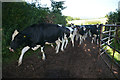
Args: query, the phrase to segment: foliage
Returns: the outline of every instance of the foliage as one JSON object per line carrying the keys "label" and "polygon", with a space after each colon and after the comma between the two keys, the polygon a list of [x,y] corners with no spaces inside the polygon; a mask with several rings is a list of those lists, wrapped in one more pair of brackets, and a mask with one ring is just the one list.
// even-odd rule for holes
{"label": "foliage", "polygon": [[116,21],[117,23],[118,19],[118,12],[111,12],[107,15],[108,19],[108,23],[111,24],[115,24]]}
{"label": "foliage", "polygon": [[54,23],[59,24],[67,25],[65,24],[67,23],[65,19],[67,18],[64,16],[59,15],[61,14],[54,13],[55,17],[54,21],[53,19]]}
{"label": "foliage", "polygon": [[70,16],[66,16],[66,20],[69,21],[76,20],[80,20],[80,18],[78,17],[74,18]]}
{"label": "foliage", "polygon": [[59,2],[52,0],[51,1],[52,12],[55,13],[62,14],[62,12],[60,12],[66,8],[67,7],[62,6],[64,5],[64,1],[59,1]]}
{"label": "foliage", "polygon": [[[108,22],[106,23],[110,24],[114,24],[118,22],[120,22],[120,11],[118,9],[117,11],[108,13],[106,16],[108,18]],[[116,49],[120,51],[120,40],[116,40],[117,45],[116,43],[116,45],[114,43],[115,39],[114,39],[111,45],[111,46],[115,47],[116,46]],[[120,62],[120,54],[116,52],[115,55],[115,59]],[[110,48],[109,51],[110,55],[112,55],[113,50]],[[120,39],[120,27],[118,30],[118,36]]]}
{"label": "foliage", "polygon": [[115,24],[116,22],[120,22],[120,11],[118,10],[114,11],[116,12],[109,12],[106,16],[108,19],[108,24]]}
{"label": "foliage", "polygon": [[15,29],[20,30],[18,31],[22,31],[25,28],[33,24],[38,23],[46,22],[47,23],[64,24],[66,23],[65,18],[65,17],[61,15],[63,14],[54,13],[48,8],[43,8],[39,5],[36,7],[35,3],[30,4],[25,2],[4,2],[6,3],[2,3],[2,29],[3,27],[2,32],[2,50],[3,62],[7,62],[12,60],[13,58],[13,60],[19,57],[20,51],[22,50],[18,49],[19,50],[15,52],[19,54],[9,54],[11,53],[8,49],[10,44],[11,38],[12,35]]}
{"label": "foliage", "polygon": [[76,20],[80,20],[80,18],[78,17],[76,17],[72,19]]}
{"label": "foliage", "polygon": [[[119,53],[115,51],[114,55],[114,59],[119,63],[120,63],[120,54]],[[112,47],[111,49],[108,45],[105,49],[107,49],[107,53],[112,57],[113,56],[113,52]]]}
{"label": "foliage", "polygon": [[[118,22],[120,22],[120,11],[118,10],[115,12],[111,12],[105,16],[108,17],[108,24],[114,24]],[[120,32],[118,32],[118,34],[119,38],[120,36]],[[120,30],[120,27],[119,30],[118,31]]]}
{"label": "foliage", "polygon": [[69,21],[75,20],[74,19],[74,18],[70,16],[66,16],[66,20]]}

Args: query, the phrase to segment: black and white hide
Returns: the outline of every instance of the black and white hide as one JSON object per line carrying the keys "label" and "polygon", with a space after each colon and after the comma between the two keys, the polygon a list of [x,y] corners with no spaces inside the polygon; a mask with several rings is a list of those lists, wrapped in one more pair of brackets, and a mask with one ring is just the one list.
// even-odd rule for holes
{"label": "black and white hide", "polygon": [[41,47],[42,57],[43,60],[45,60],[45,58],[44,47],[46,43],[56,43],[57,47],[56,45],[56,53],[60,52],[59,51],[60,44],[62,41],[63,36],[64,38],[65,29],[60,26],[56,24],[41,23],[39,24],[34,24],[26,28],[22,31],[18,32],[16,29],[14,33],[12,36],[12,38],[9,50],[13,52],[18,48],[21,46],[24,48],[22,49],[20,57],[19,56],[18,66],[22,64],[22,61],[24,53],[30,49],[35,50],[36,50],[40,47]]}
{"label": "black and white hide", "polygon": [[98,25],[92,25],[92,27],[90,29],[92,39],[91,43],[96,42],[97,42],[98,45],[99,43],[100,31],[100,26]]}

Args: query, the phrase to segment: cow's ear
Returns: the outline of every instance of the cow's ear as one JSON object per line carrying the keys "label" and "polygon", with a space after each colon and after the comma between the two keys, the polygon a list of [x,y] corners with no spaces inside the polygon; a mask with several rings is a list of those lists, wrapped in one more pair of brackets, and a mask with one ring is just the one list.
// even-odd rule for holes
{"label": "cow's ear", "polygon": [[18,30],[15,30],[13,34],[16,36],[19,32]]}
{"label": "cow's ear", "polygon": [[18,30],[15,30],[13,34],[12,35],[12,42],[14,40],[15,36],[19,33]]}

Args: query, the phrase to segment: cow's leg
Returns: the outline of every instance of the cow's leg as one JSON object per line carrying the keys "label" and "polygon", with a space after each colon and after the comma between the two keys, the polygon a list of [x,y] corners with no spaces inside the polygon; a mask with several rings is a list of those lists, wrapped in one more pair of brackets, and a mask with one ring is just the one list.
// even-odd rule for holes
{"label": "cow's leg", "polygon": [[66,35],[66,33],[64,38],[65,40],[65,48],[66,48],[68,43],[68,39]]}
{"label": "cow's leg", "polygon": [[58,39],[56,42],[56,53],[58,53],[59,52],[60,42]]}
{"label": "cow's leg", "polygon": [[89,29],[89,37],[91,37],[91,33]]}
{"label": "cow's leg", "polygon": [[22,60],[24,53],[30,49],[30,48],[31,47],[27,46],[23,48],[21,54],[19,58],[18,65],[19,67],[22,63]]}
{"label": "cow's leg", "polygon": [[85,33],[83,36],[83,40],[85,41]]}
{"label": "cow's leg", "polygon": [[97,40],[97,44],[99,44],[98,38]]}
{"label": "cow's leg", "polygon": [[35,47],[31,49],[34,50],[34,51],[38,49],[40,46],[41,45],[38,45]]}
{"label": "cow's leg", "polygon": [[81,36],[81,44],[83,42],[84,36]]}
{"label": "cow's leg", "polygon": [[63,46],[64,48],[65,41],[63,38],[62,42],[61,51],[64,51]]}
{"label": "cow's leg", "polygon": [[93,43],[94,37],[92,37],[92,39],[91,43]]}
{"label": "cow's leg", "polygon": [[67,38],[66,35],[67,34],[64,34],[64,38],[62,38],[62,42],[61,51],[64,51],[64,48],[63,50],[65,42]]}
{"label": "cow's leg", "polygon": [[66,42],[65,47],[66,48],[68,43],[68,39],[66,39],[65,42]]}
{"label": "cow's leg", "polygon": [[88,33],[87,31],[85,38],[85,40],[88,36],[87,37]]}
{"label": "cow's leg", "polygon": [[51,44],[51,47],[54,48],[53,44]]}
{"label": "cow's leg", "polygon": [[42,60],[46,60],[45,59],[44,49],[43,51],[44,47],[45,46],[41,47],[42,56]]}
{"label": "cow's leg", "polygon": [[53,44],[51,43],[46,42],[45,44],[52,45],[50,46],[54,48]]}
{"label": "cow's leg", "polygon": [[80,36],[80,40],[79,44],[81,44],[81,39],[82,41],[81,36],[80,34]]}
{"label": "cow's leg", "polygon": [[97,35],[97,44],[99,44],[99,35]]}
{"label": "cow's leg", "polygon": [[78,41],[79,36],[80,35],[76,34],[76,41]]}
{"label": "cow's leg", "polygon": [[94,42],[96,42],[97,35],[95,35],[94,38]]}
{"label": "cow's leg", "polygon": [[72,34],[71,38],[73,48],[74,46],[74,36]]}

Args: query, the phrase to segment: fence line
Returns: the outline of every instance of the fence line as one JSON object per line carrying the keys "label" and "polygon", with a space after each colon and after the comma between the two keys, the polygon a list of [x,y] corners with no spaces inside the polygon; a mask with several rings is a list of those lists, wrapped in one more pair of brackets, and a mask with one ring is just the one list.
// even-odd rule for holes
{"label": "fence line", "polygon": [[[120,27],[120,25],[115,25],[111,24],[113,25],[109,24],[105,24],[107,25],[101,25],[100,28],[101,26],[100,35],[99,50],[99,56],[101,56],[104,61],[110,69],[114,75],[115,76],[116,76],[113,71],[113,63],[115,63],[120,69],[120,64],[115,61],[114,59],[115,51],[119,53],[120,55],[120,51],[116,49],[117,40],[120,40],[119,36],[118,35],[118,31]],[[111,60],[111,65],[108,64],[107,61],[104,60],[103,56],[104,52],[112,61]],[[109,55],[107,52],[108,49],[105,48],[108,46],[113,50],[112,55],[113,53],[112,57],[110,56]],[[111,46],[112,42],[114,43],[114,46]],[[103,31],[103,27],[105,30],[106,31]],[[109,30],[106,30],[107,29]]]}

